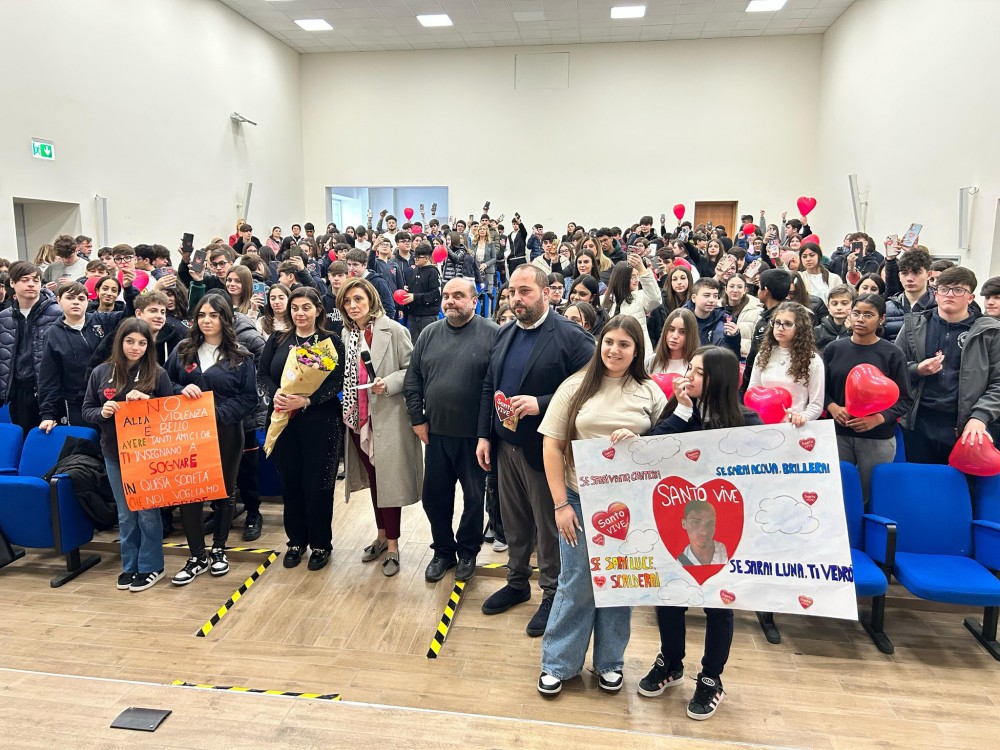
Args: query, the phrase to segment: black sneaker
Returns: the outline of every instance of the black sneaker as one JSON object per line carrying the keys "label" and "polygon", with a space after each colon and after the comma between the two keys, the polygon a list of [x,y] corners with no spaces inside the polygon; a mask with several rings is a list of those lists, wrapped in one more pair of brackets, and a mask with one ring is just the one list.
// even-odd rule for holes
{"label": "black sneaker", "polygon": [[294,568],[300,564],[302,556],[303,548],[298,546],[288,546],[287,550],[283,558],[283,566],[286,568]]}
{"label": "black sneaker", "polygon": [[260,537],[262,530],[262,516],[259,512],[251,511],[247,511],[242,538],[246,541],[255,541]]}
{"label": "black sneaker", "polygon": [[638,694],[647,697],[656,697],[662,695],[667,688],[676,686],[680,684],[683,676],[683,667],[678,670],[671,670],[667,668],[662,655],[658,654],[654,663],[648,674],[638,682]]}
{"label": "black sneaker", "polygon": [[540,676],[537,685],[538,692],[544,695],[556,695],[560,693],[562,688],[562,680],[543,672]]}
{"label": "black sneaker", "polygon": [[531,637],[539,637],[544,635],[551,609],[554,596],[543,597],[538,609],[531,619],[526,627],[526,633]]}
{"label": "black sneaker", "polygon": [[425,569],[425,580],[429,582],[438,582],[443,578],[448,570],[456,565],[455,559],[435,554]]}
{"label": "black sneaker", "polygon": [[136,573],[127,573],[123,572],[118,576],[117,583],[117,590],[128,590],[136,576]]}
{"label": "black sneaker", "polygon": [[225,549],[220,547],[213,547],[210,552],[211,562],[211,576],[221,576],[227,574],[230,569],[228,561],[225,553]]}
{"label": "black sneaker", "polygon": [[455,574],[455,580],[464,582],[469,580],[475,575],[476,567],[476,558],[460,558]]}
{"label": "black sneaker", "polygon": [[312,552],[307,566],[310,571],[316,571],[321,569],[327,565],[332,550],[318,550],[314,549]]}
{"label": "black sneaker", "polygon": [[200,558],[196,557],[190,557],[182,570],[173,577],[172,582],[174,585],[181,586],[189,584],[196,577],[206,572],[209,568],[209,563],[207,557]]}
{"label": "black sneaker", "polygon": [[151,587],[164,576],[164,571],[160,570],[146,573],[140,573],[136,575],[133,582],[129,588],[133,592],[137,592],[145,590]]}
{"label": "black sneaker", "polygon": [[599,688],[605,691],[615,693],[620,691],[624,683],[622,671],[613,671],[599,675]]}
{"label": "black sneaker", "polygon": [[710,719],[714,714],[719,705],[723,700],[725,695],[720,679],[709,677],[699,672],[695,694],[688,704],[687,713],[689,718],[700,721]]}
{"label": "black sneaker", "polygon": [[488,615],[493,615],[502,613],[514,606],[521,603],[529,601],[531,597],[531,592],[530,588],[521,589],[512,587],[508,584],[496,592],[485,600],[482,606],[482,613]]}

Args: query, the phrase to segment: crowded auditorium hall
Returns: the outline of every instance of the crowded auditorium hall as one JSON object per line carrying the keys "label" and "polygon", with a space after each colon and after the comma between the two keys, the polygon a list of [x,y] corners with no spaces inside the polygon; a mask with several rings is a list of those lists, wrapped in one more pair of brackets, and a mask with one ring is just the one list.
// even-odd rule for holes
{"label": "crowded auditorium hall", "polygon": [[10,748],[232,748],[413,746],[469,750],[612,744],[626,750],[991,748],[1000,729],[1000,143],[996,138],[998,0],[35,0],[0,3],[5,116],[0,122],[0,717]]}

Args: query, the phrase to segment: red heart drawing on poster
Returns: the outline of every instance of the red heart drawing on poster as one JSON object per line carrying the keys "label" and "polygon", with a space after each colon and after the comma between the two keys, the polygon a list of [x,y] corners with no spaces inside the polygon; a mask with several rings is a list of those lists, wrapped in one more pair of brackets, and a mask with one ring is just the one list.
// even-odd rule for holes
{"label": "red heart drawing on poster", "polygon": [[610,504],[607,511],[598,511],[592,515],[592,524],[600,531],[606,535],[625,541],[629,525],[630,517],[629,509],[622,503],[617,501]]}
{"label": "red heart drawing on poster", "polygon": [[103,390],[103,394],[107,400],[111,400],[115,397],[117,393],[116,389],[112,387],[108,387]]}
{"label": "red heart drawing on poster", "polygon": [[700,458],[701,452],[698,448],[685,452],[685,456],[689,459],[696,462]]}
{"label": "red heart drawing on poster", "polygon": [[497,391],[494,397],[495,407],[498,415],[501,421],[502,422],[514,417],[514,409],[511,404],[509,398],[501,391]]}
{"label": "red heart drawing on poster", "polygon": [[801,196],[797,200],[797,206],[801,216],[806,216],[814,209],[817,204],[817,200],[812,197]]}
{"label": "red heart drawing on poster", "polygon": [[605,543],[605,538],[603,534],[599,533],[592,537],[592,541],[597,545],[603,546]]}
{"label": "red heart drawing on poster", "polygon": [[720,598],[726,605],[731,604],[735,601],[736,597],[734,593],[728,591],[724,589],[720,591]]}
{"label": "red heart drawing on poster", "polygon": [[798,600],[803,609],[807,609],[813,605],[814,601],[812,598],[804,595],[799,595]]}
{"label": "red heart drawing on poster", "polygon": [[808,438],[799,440],[799,445],[806,450],[811,452],[815,446],[816,441],[815,438]]}
{"label": "red heart drawing on poster", "polygon": [[615,448],[612,446],[601,452],[602,456],[609,460],[613,460],[616,454]]}
{"label": "red heart drawing on poster", "polygon": [[744,503],[741,491],[726,479],[712,479],[698,487],[682,477],[670,476],[660,480],[652,492],[653,513],[658,532],[667,550],[700,585],[722,570],[741,540],[744,522]]}
{"label": "red heart drawing on poster", "polygon": [[602,588],[606,585],[607,580],[605,576],[594,576],[593,579],[594,583],[599,587]]}
{"label": "red heart drawing on poster", "polygon": [[816,502],[818,498],[818,494],[815,492],[803,492],[801,496],[804,502],[811,506]]}

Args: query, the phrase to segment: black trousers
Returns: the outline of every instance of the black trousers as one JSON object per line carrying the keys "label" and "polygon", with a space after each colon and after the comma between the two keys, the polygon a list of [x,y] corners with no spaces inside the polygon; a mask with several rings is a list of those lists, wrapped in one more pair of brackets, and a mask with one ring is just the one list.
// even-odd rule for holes
{"label": "black trousers", "polygon": [[[212,547],[225,548],[234,514],[234,497],[236,486],[236,477],[243,449],[243,432],[242,425],[238,423],[231,425],[217,425],[221,461],[227,498],[212,501],[212,507],[215,514],[215,526]],[[192,557],[205,557],[206,546],[204,538],[203,503],[196,502],[180,505],[181,522]]]}
{"label": "black trousers", "polygon": [[260,448],[254,430],[246,430],[244,434],[244,447],[237,474],[236,484],[243,504],[247,514],[259,512],[260,504],[259,479],[259,462]]}
{"label": "black trousers", "polygon": [[411,341],[415,344],[422,330],[439,319],[436,314],[431,316],[409,316],[409,324]]}
{"label": "black trousers", "polygon": [[[702,662],[702,672],[707,676],[719,679],[728,660],[734,631],[734,619],[732,610],[705,608],[706,621],[705,644]],[[686,636],[685,607],[664,607],[660,606],[655,608],[660,638],[660,650],[668,669],[674,670],[682,667],[685,654]]]}
{"label": "black trousers", "polygon": [[11,383],[8,397],[9,409],[11,422],[21,427],[25,436],[32,429],[38,427],[41,420],[40,410],[35,383],[31,381],[15,381]]}
{"label": "black trousers", "polygon": [[[477,437],[449,437],[430,433],[425,452],[425,466],[422,493],[422,504],[430,523],[433,541],[431,546],[437,556],[454,559],[456,555],[461,558],[476,558],[483,543],[483,529],[485,474],[478,464],[476,454]],[[452,525],[454,514],[456,481],[461,484],[463,495],[463,508],[457,532],[453,532]]]}
{"label": "black trousers", "polygon": [[499,490],[495,464],[491,464],[491,469],[486,478],[485,506],[488,517],[488,521],[493,531],[495,539],[506,544],[506,538],[500,508]]}
{"label": "black trousers", "polygon": [[278,440],[274,454],[281,487],[284,506],[284,526],[289,546],[308,547],[314,550],[332,550],[333,495],[344,430],[339,408],[324,409],[300,412],[290,420]]}
{"label": "black trousers", "polygon": [[949,455],[957,440],[956,429],[956,415],[952,412],[938,412],[925,408],[920,408],[917,413],[916,423],[913,430],[903,429],[903,436],[907,462],[927,464],[947,464]]}

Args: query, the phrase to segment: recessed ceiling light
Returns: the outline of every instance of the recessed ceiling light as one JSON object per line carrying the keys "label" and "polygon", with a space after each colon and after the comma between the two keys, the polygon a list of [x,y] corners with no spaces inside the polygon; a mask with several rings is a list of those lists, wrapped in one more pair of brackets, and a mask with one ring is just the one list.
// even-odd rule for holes
{"label": "recessed ceiling light", "polygon": [[332,30],[332,26],[325,20],[321,19],[301,19],[294,22],[304,30],[309,31],[323,31]]}
{"label": "recessed ceiling light", "polygon": [[429,15],[418,15],[416,16],[421,25],[425,27],[441,27],[452,26],[453,22],[447,14],[431,14]]}
{"label": "recessed ceiling light", "polygon": [[611,8],[611,19],[632,19],[644,17],[646,9],[645,5],[638,5],[636,6],[620,6]]}
{"label": "recessed ceiling light", "polygon": [[745,12],[774,12],[782,9],[787,0],[750,0]]}

